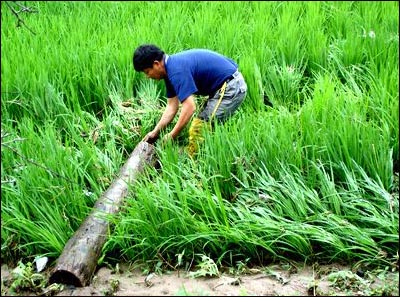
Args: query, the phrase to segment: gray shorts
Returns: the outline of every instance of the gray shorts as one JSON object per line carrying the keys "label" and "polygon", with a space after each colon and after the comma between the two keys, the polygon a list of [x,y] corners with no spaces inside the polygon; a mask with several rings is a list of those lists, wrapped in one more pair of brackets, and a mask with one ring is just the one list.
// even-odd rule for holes
{"label": "gray shorts", "polygon": [[220,123],[224,121],[232,115],[238,108],[241,104],[245,97],[247,92],[247,85],[242,75],[238,70],[232,76],[234,77],[228,82],[225,90],[224,95],[216,111],[213,119],[210,118],[212,114],[219,101],[221,93],[221,88],[213,95],[208,98],[203,107],[200,111],[197,117],[205,121],[217,119]]}

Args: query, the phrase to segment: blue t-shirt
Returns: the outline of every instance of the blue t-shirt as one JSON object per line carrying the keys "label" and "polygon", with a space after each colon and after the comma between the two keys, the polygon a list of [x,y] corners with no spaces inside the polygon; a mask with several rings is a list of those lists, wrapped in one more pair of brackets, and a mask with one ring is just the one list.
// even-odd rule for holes
{"label": "blue t-shirt", "polygon": [[165,80],[167,95],[168,99],[177,96],[180,102],[184,101],[187,97],[193,94],[204,95],[212,95],[220,88],[224,81],[236,71],[239,66],[233,60],[213,51],[205,49],[191,49],[168,56],[165,65],[167,76]]}

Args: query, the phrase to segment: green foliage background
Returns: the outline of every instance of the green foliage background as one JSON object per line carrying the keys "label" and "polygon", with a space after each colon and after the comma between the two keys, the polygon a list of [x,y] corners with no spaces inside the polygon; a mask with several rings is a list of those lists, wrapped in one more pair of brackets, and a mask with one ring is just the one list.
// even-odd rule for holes
{"label": "green foliage background", "polygon": [[[104,248],[102,259],[123,258],[129,261],[143,260],[176,263],[179,254],[189,263],[197,254],[206,254],[221,264],[250,259],[253,263],[289,259],[328,261],[355,261],[359,263],[393,265],[398,257],[399,87],[398,1],[327,2],[195,1],[177,2],[165,1],[104,1],[23,2],[32,12],[17,13],[23,21],[19,27],[10,6],[16,11],[20,9],[15,3],[3,1],[1,5],[1,116],[2,129],[1,174],[1,227],[2,259],[10,260],[46,254],[56,260],[67,241],[89,213],[96,200],[109,186],[134,147],[158,120],[165,102],[163,83],[148,80],[132,69],[132,52],[141,43],[155,43],[169,53],[191,48],[209,48],[237,60],[250,90],[242,107],[232,120],[208,134],[200,155],[194,163],[178,151],[185,143],[186,130],[174,146],[156,144],[162,170],[151,168],[134,184],[120,213],[112,218],[114,227]],[[265,97],[274,104],[272,109],[265,104]]]}

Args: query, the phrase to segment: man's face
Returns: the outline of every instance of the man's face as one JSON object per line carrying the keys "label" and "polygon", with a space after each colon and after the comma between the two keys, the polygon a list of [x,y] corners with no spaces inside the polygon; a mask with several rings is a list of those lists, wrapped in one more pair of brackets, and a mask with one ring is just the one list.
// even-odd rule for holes
{"label": "man's face", "polygon": [[154,61],[153,66],[150,68],[145,68],[143,71],[148,78],[151,78],[156,80],[160,80],[164,78],[165,76],[165,71],[161,61]]}

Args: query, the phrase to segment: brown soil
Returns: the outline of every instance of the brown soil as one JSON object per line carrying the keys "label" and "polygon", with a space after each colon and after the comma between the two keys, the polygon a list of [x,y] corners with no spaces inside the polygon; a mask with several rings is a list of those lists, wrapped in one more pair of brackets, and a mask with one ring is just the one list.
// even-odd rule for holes
{"label": "brown soil", "polygon": [[[10,278],[10,269],[5,265],[1,266],[2,288],[2,296],[18,295],[29,296],[43,295],[64,296],[328,296],[355,296],[378,295],[398,296],[399,292],[398,286],[399,278],[399,272],[385,273],[385,279],[365,277],[368,273],[362,278],[352,273],[349,267],[338,265],[303,266],[301,263],[289,268],[285,266],[273,265],[257,269],[248,270],[239,276],[223,273],[218,277],[210,277],[192,278],[187,272],[181,271],[166,272],[159,274],[144,275],[138,268],[131,269],[127,266],[121,265],[117,272],[113,269],[102,267],[98,270],[89,286],[76,288],[64,285],[61,290],[50,287],[45,288],[40,293],[26,292],[12,293],[5,285]],[[346,278],[329,281],[328,276],[336,272],[347,272]]]}

